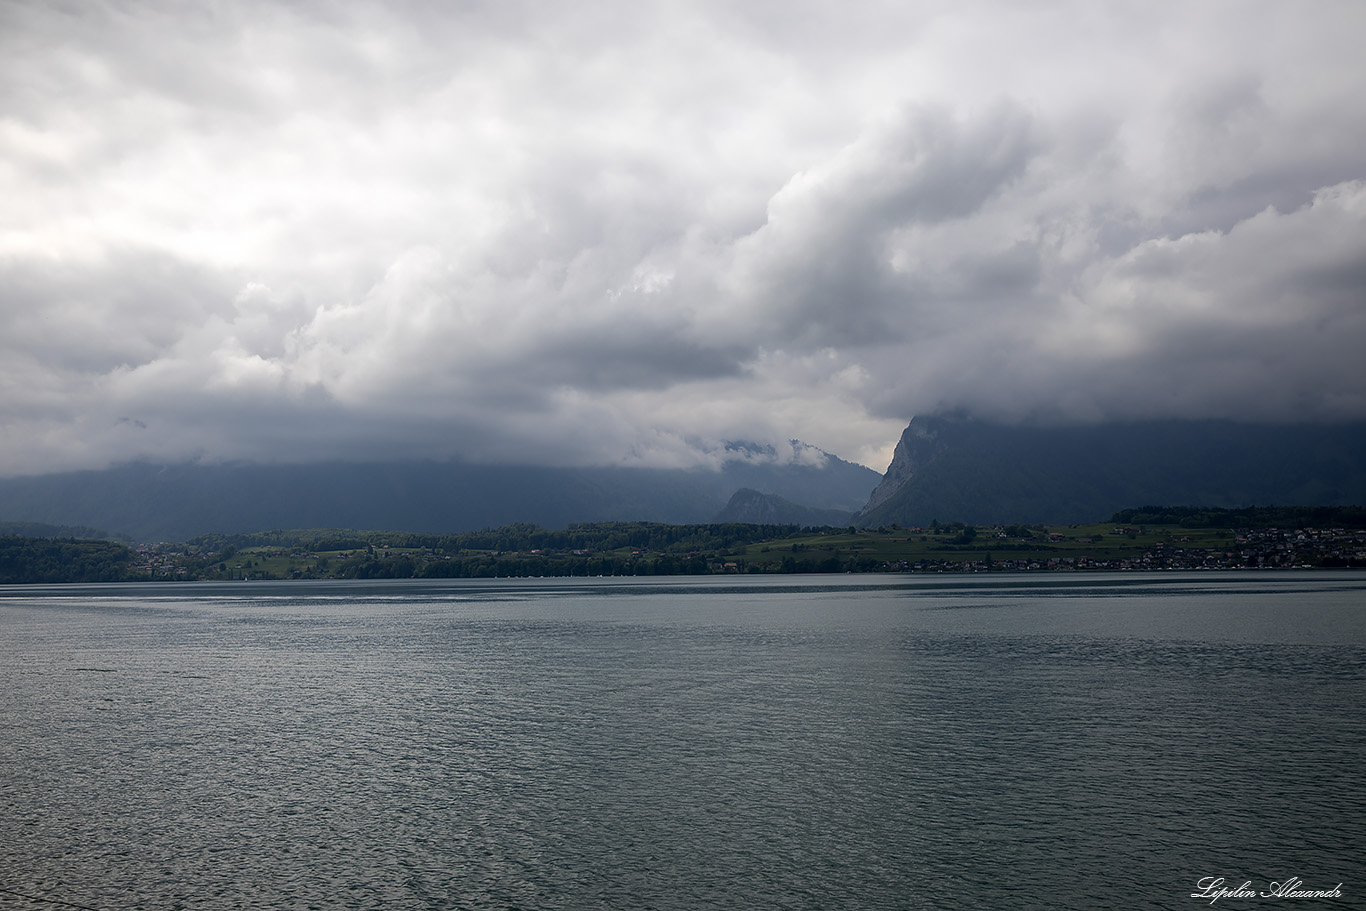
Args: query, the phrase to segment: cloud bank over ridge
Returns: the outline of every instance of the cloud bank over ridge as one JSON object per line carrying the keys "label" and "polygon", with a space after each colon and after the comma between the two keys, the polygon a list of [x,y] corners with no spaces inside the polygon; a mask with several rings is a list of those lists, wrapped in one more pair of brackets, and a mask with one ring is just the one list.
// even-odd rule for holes
{"label": "cloud bank over ridge", "polygon": [[949,408],[1007,421],[1085,421],[1162,417],[1332,421],[1366,419],[1366,187],[1366,68],[1356,47],[1366,16],[1359,3],[1051,4],[788,4],[386,5],[340,2],[185,6],[180,3],[0,4],[0,474],[34,473],[130,460],[450,457],[552,464],[706,465],[724,457],[724,439],[803,440],[880,469],[910,416]]}

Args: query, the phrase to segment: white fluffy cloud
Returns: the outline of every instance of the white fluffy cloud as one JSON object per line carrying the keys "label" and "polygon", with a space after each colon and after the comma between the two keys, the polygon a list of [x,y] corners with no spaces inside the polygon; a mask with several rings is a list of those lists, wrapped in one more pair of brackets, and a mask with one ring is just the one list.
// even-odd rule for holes
{"label": "white fluffy cloud", "polygon": [[1366,68],[1355,45],[1366,24],[1361,4],[857,4],[481,4],[86,3],[0,5],[0,391],[0,473],[31,473],[142,458],[276,459],[446,457],[549,463],[697,464],[715,460],[720,441],[801,439],[879,468],[911,415],[950,408],[1011,420],[1096,420],[1167,416],[1292,420],[1366,419],[1366,374],[1355,365],[1366,344]]}

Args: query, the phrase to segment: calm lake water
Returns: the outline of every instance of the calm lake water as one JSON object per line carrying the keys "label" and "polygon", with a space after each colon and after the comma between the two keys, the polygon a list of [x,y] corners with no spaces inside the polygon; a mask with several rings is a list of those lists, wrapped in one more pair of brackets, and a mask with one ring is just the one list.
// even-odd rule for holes
{"label": "calm lake water", "polygon": [[1197,881],[1212,876],[1262,891],[1296,876],[1310,889],[1342,888],[1337,901],[1224,898],[1215,908],[1366,906],[1366,573],[1301,572],[1252,574],[712,578],[30,587],[0,588],[0,890],[0,909],[57,908],[37,897],[98,909],[687,909],[1198,908]]}

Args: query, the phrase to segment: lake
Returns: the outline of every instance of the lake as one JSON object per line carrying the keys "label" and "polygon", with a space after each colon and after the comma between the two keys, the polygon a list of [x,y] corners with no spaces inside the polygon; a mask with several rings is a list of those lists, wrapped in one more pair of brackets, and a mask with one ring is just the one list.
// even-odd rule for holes
{"label": "lake", "polygon": [[1341,898],[1290,900],[1293,907],[1366,906],[1366,572],[840,576],[0,587],[0,908],[150,909],[1208,908],[1212,898],[1192,898],[1217,878],[1258,895],[1212,899],[1220,909],[1277,906],[1259,894],[1297,877],[1300,890],[1340,890]]}

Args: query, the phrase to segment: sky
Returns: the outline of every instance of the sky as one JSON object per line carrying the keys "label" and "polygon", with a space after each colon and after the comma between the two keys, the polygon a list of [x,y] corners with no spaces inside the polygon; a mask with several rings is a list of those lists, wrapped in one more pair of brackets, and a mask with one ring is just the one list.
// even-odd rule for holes
{"label": "sky", "polygon": [[1180,418],[1329,422],[1366,419],[1366,15],[1360,0],[1121,2],[734,0],[530,2],[188,2],[0,1],[0,476],[95,468],[132,460],[462,459],[526,464],[681,466],[717,464],[727,440],[804,442],[882,471],[910,418],[949,410],[1003,422],[1063,423]]}

